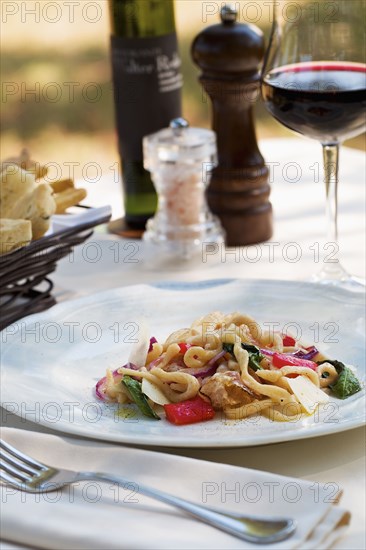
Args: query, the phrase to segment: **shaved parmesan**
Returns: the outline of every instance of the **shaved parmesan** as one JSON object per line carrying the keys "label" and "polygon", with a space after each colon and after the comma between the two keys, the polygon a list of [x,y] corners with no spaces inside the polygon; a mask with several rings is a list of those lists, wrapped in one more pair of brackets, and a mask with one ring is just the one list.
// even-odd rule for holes
{"label": "shaved parmesan", "polygon": [[150,344],[150,336],[148,324],[142,319],[138,323],[138,331],[137,335],[138,339],[131,350],[128,362],[140,368],[145,366],[147,356]]}
{"label": "shaved parmesan", "polygon": [[326,403],[329,401],[328,395],[321,390],[310,381],[308,377],[304,376],[299,376],[296,378],[288,378],[288,383],[293,393],[305,411],[309,414],[313,414],[319,404]]}
{"label": "shaved parmesan", "polygon": [[142,386],[141,388],[143,393],[150,399],[155,403],[161,405],[169,404],[170,402],[159,388],[144,377],[142,381]]}

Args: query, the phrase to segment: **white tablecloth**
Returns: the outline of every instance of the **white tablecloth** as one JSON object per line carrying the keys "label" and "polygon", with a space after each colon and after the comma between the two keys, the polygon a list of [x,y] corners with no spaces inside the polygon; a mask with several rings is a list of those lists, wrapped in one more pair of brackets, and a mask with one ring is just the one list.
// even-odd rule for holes
{"label": "white tablecloth", "polygon": [[[146,261],[147,252],[145,244],[139,241],[126,241],[104,233],[96,232],[87,244],[77,247],[72,255],[60,262],[57,272],[51,277],[55,283],[55,295],[59,301],[114,287],[161,280],[195,280],[233,277],[237,278],[307,279],[322,266],[316,252],[322,252],[325,242],[325,199],[321,163],[321,147],[316,143],[299,139],[265,140],[261,144],[261,151],[272,168],[272,200],[275,217],[275,231],[271,242],[245,249],[221,250],[215,264],[204,263],[201,258],[182,266],[168,265],[163,266]],[[342,506],[352,511],[352,525],[347,537],[337,543],[336,549],[365,549],[365,475],[366,467],[364,453],[365,431],[361,428],[325,437],[260,447],[230,450],[164,449],[164,452],[270,471],[275,473],[323,482],[333,482],[345,488]],[[346,268],[354,274],[365,277],[365,155],[361,152],[344,148],[341,155],[340,186],[339,198],[340,206],[339,220],[341,257]],[[119,184],[107,176],[103,181],[89,186],[88,204],[99,205],[102,197],[103,204],[112,203],[114,219],[122,214]],[[7,425],[23,429],[30,428],[37,431],[50,431],[33,424],[20,422],[18,418],[7,415]]]}
{"label": "white tablecloth", "polygon": [[[326,250],[325,186],[323,182],[321,146],[315,142],[299,139],[266,140],[261,143],[261,150],[271,169],[272,192],[271,199],[274,211],[274,235],[268,243],[245,248],[227,249],[223,247],[213,256],[207,256],[206,264],[200,257],[185,264],[162,264],[145,260],[148,254],[147,245],[140,241],[126,241],[107,234],[95,234],[90,242],[75,249],[74,255],[62,261],[53,279],[57,286],[57,291],[63,299],[113,287],[162,280],[181,280],[192,281],[227,277],[240,278],[305,280],[320,270],[325,255],[330,259],[334,248],[331,243]],[[365,277],[365,235],[366,175],[365,155],[359,151],[344,148],[341,152],[339,198],[339,240],[341,260],[347,270],[356,275]],[[98,183],[89,185],[88,204],[99,205],[101,200],[112,205],[113,218],[118,218],[122,213],[121,185],[111,176]]]}

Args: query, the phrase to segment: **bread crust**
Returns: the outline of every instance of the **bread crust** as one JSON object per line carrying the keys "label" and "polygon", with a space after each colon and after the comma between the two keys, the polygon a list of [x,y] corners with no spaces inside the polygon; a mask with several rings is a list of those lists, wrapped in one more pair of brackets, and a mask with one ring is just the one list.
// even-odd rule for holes
{"label": "bread crust", "polygon": [[17,220],[23,219],[31,222],[33,239],[39,239],[49,230],[51,216],[56,212],[56,204],[51,186],[48,183],[36,184],[34,175],[22,169],[15,165],[8,165],[5,170],[1,174],[1,191],[0,214],[1,218]]}
{"label": "bread crust", "polygon": [[30,221],[22,219],[18,220],[10,219],[0,219],[0,255],[5,254],[28,244],[32,238],[32,226]]}

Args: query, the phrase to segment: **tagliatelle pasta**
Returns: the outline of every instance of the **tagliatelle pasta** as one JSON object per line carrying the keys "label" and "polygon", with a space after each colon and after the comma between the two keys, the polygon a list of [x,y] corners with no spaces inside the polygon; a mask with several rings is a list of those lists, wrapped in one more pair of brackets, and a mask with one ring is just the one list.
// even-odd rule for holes
{"label": "tagliatelle pasta", "polygon": [[[276,421],[292,421],[305,413],[312,414],[318,405],[326,402],[331,391],[342,399],[360,391],[361,386],[351,370],[342,363],[325,358],[314,346],[307,346],[289,335],[264,330],[252,317],[236,312],[226,315],[220,312],[213,312],[193,322],[191,327],[176,330],[161,344],[152,337],[145,365],[139,368],[130,364],[108,373],[97,385],[97,394],[99,398],[121,403],[136,401],[123,380],[132,379],[143,384],[148,395],[141,394],[143,399],[149,398],[143,406],[144,411],[148,407],[157,408],[156,403],[184,404],[199,399],[199,403],[206,403],[216,411],[221,411],[228,419],[237,420],[259,414]],[[159,418],[152,409],[152,417]]]}
{"label": "tagliatelle pasta", "polygon": [[[329,363],[330,362],[326,362],[321,365],[318,368],[319,379],[320,387],[327,387],[332,384],[337,380],[338,376],[338,374],[334,366]],[[326,373],[328,376],[325,378],[322,377],[323,373]]]}

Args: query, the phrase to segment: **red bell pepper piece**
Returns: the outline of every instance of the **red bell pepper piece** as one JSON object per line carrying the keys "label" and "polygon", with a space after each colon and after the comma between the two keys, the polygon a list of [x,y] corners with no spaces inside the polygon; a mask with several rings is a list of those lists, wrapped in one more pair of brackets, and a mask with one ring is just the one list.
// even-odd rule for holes
{"label": "red bell pepper piece", "polygon": [[296,341],[293,337],[286,335],[284,336],[283,337],[283,346],[288,347],[292,347],[296,345]]}
{"label": "red bell pepper piece", "polygon": [[195,398],[178,403],[166,404],[164,408],[167,420],[176,425],[183,425],[206,421],[212,419],[215,415],[215,411],[210,403],[207,402],[199,396],[195,397]]}
{"label": "red bell pepper piece", "polygon": [[183,354],[185,354],[187,350],[191,347],[192,347],[191,344],[185,343],[179,343],[178,345],[180,349],[180,353]]}
{"label": "red bell pepper piece", "polygon": [[311,368],[312,370],[316,370],[318,366],[315,362],[308,360],[302,359],[291,355],[276,353],[272,356],[272,365],[278,368],[281,368],[285,366],[294,366]]}

